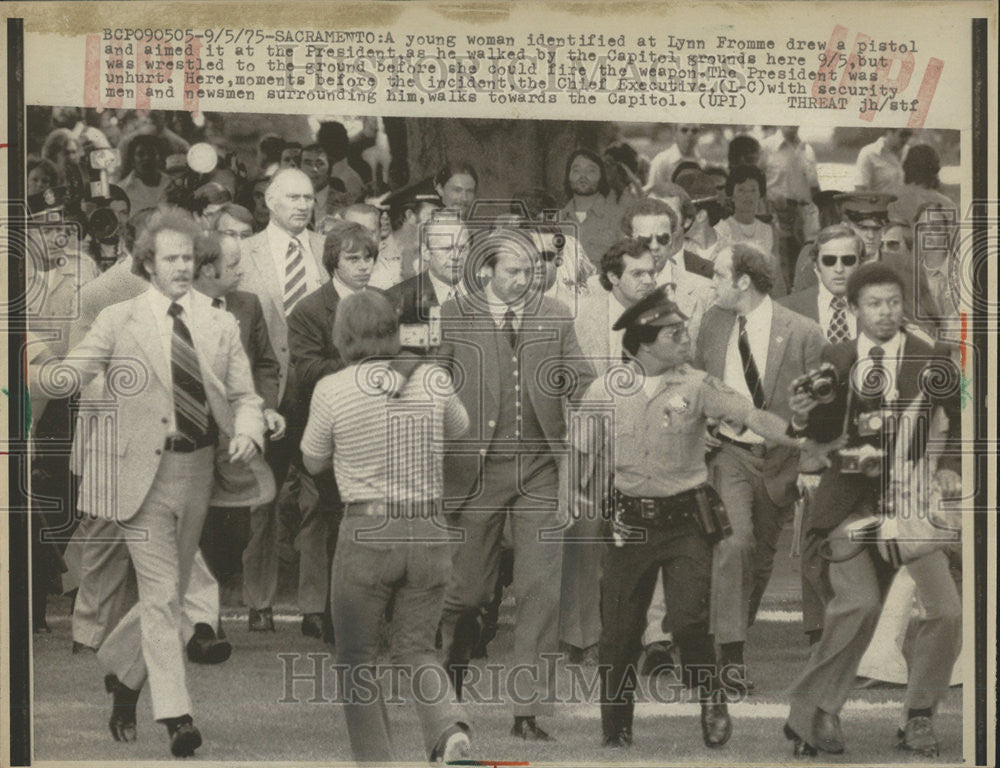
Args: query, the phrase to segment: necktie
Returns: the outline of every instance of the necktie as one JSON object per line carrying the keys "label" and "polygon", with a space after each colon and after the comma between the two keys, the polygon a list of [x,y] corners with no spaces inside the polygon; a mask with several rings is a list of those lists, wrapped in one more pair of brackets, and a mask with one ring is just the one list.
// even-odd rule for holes
{"label": "necktie", "polygon": [[284,308],[286,315],[291,311],[295,304],[306,293],[306,274],[301,245],[297,238],[292,238],[289,243],[288,249],[286,253],[286,265],[284,291]]}
{"label": "necktie", "polygon": [[876,345],[871,348],[869,354],[872,364],[866,379],[871,386],[866,388],[870,393],[878,402],[880,406],[884,405],[886,393],[889,385],[887,373],[884,363],[885,352],[881,346]]}
{"label": "necktie", "polygon": [[215,308],[222,308],[223,302],[220,297],[212,298],[212,306]]}
{"label": "necktie", "polygon": [[836,343],[848,340],[850,337],[847,321],[847,316],[846,312],[847,304],[845,297],[833,297],[830,305],[832,313],[827,333],[828,342]]}
{"label": "necktie", "polygon": [[742,363],[745,381],[753,399],[754,406],[759,409],[763,408],[765,404],[765,398],[760,375],[752,354],[746,328],[746,318],[742,315],[738,317],[739,325],[738,347]]}
{"label": "necktie", "polygon": [[171,347],[171,368],[173,383],[172,388],[176,423],[179,432],[195,441],[207,435],[210,425],[210,414],[199,364],[189,329],[180,316],[183,308],[175,302],[170,305],[168,312],[173,319],[173,331]]}
{"label": "necktie", "polygon": [[509,308],[504,315],[502,329],[512,349],[516,349],[517,345],[517,332],[514,325],[515,315],[514,311]]}

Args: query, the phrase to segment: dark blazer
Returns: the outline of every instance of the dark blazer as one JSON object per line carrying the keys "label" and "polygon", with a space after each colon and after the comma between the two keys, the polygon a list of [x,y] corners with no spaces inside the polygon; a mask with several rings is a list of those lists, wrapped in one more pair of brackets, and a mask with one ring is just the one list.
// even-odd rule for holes
{"label": "dark blazer", "polygon": [[[481,293],[446,302],[442,307],[442,344],[439,352],[441,360],[451,372],[458,396],[470,417],[470,430],[463,439],[448,446],[445,461],[445,495],[452,503],[473,494],[481,473],[482,461],[493,439],[500,403],[500,373],[494,340],[487,336],[499,332]],[[547,441],[554,451],[563,448],[567,428],[564,412],[566,400],[580,398],[595,377],[593,368],[583,355],[575,333],[572,315],[564,303],[542,296],[538,306],[525,313],[519,333],[521,344],[519,348],[522,394],[529,398]],[[518,482],[512,475],[511,484]]]}
{"label": "dark blazer", "polygon": [[[819,366],[824,337],[818,324],[787,309],[779,304],[772,302],[771,334],[763,382],[766,410],[788,421],[792,416],[789,404],[789,388],[792,380]],[[736,318],[736,314],[713,306],[705,314],[702,320],[696,348],[695,365],[719,379],[723,379],[729,341]],[[769,495],[775,504],[782,506],[793,502],[797,495],[798,454],[796,450],[782,446],[769,446],[764,461],[764,481]]]}
{"label": "dark blazer", "polygon": [[691,251],[685,250],[683,253],[685,270],[711,280],[714,274],[714,266],[712,262]]}
{"label": "dark blazer", "polygon": [[818,285],[812,286],[792,293],[778,300],[779,304],[801,315],[817,322],[819,321],[818,298]]}
{"label": "dark blazer", "polygon": [[294,368],[297,385],[299,389],[299,400],[307,409],[315,385],[323,377],[341,370],[344,366],[339,353],[332,341],[332,333],[339,297],[332,280],[328,280],[323,286],[307,295],[296,304],[288,318],[288,329],[291,361]]}
{"label": "dark blazer", "polygon": [[[913,334],[905,333],[900,367],[896,379],[899,398],[893,408],[902,408],[926,390],[930,406],[922,412],[929,418],[933,406],[943,407],[949,423],[945,454],[939,458],[938,467],[961,471],[961,458],[957,451],[961,439],[960,376],[944,345],[927,343]],[[831,452],[832,466],[825,470],[815,496],[811,521],[813,529],[827,531],[837,526],[861,505],[865,500],[878,492],[882,480],[872,480],[856,474],[840,474],[840,456]],[[857,359],[857,340],[825,345],[822,351],[822,361],[831,363],[837,371],[840,383],[836,397],[831,403],[818,405],[810,412],[805,435],[821,443],[831,442],[843,433],[847,415],[850,372]],[[937,371],[948,371],[954,376],[954,385],[938,386],[939,380],[929,386],[922,379],[922,372],[930,365]],[[926,448],[926,434],[923,443],[916,446],[915,455],[919,457]]]}
{"label": "dark blazer", "polygon": [[241,343],[249,359],[255,387],[258,395],[263,399],[265,408],[277,410],[280,375],[280,366],[270,341],[261,303],[257,296],[245,291],[234,290],[225,296],[226,310],[236,317],[239,328]]}
{"label": "dark blazer", "polygon": [[389,288],[385,293],[395,307],[401,324],[415,324],[426,323],[428,319],[427,308],[439,306],[436,293],[427,272],[423,271]]}

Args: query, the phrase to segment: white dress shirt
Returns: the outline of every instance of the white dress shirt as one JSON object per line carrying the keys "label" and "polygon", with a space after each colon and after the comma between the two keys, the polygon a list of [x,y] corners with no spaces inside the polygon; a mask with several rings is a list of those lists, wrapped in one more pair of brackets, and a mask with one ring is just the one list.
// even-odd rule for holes
{"label": "white dress shirt", "polygon": [[488,283],[484,291],[490,313],[494,321],[498,328],[502,328],[504,323],[504,318],[508,310],[513,310],[514,314],[513,326],[516,332],[521,328],[524,310],[523,305],[509,305],[499,298],[493,290],[491,284]]}
{"label": "white dress shirt", "polygon": [[178,303],[182,309],[180,317],[191,332],[192,321],[191,316],[191,295],[190,290],[175,301],[169,298],[159,291],[155,286],[151,286],[147,294],[156,323],[164,358],[167,362],[168,388],[171,404],[168,427],[168,434],[174,435],[178,433],[177,429],[173,399],[172,364],[171,366],[174,321],[168,310],[172,303]]}
{"label": "white dress shirt", "polygon": [[335,273],[331,279],[335,290],[337,293],[339,298],[343,299],[360,291],[347,286]]}
{"label": "white dress shirt", "polygon": [[[773,305],[770,297],[765,296],[759,304],[746,315],[746,331],[752,355],[757,368],[762,386],[766,375],[766,367],[772,328]],[[740,394],[752,401],[753,397],[747,384],[738,345],[740,328],[738,317],[733,326],[728,343],[724,367],[724,383]],[[763,442],[763,438],[747,428],[739,434],[723,422],[718,430],[729,437],[743,442],[758,443]]]}
{"label": "white dress shirt", "polygon": [[[818,320],[825,337],[827,336],[833,316],[833,309],[831,305],[834,296],[819,280],[818,285]],[[856,338],[858,334],[857,329],[857,319],[848,302],[845,307],[845,319],[850,340]]]}
{"label": "white dress shirt", "polygon": [[441,280],[428,270],[426,273],[429,278],[435,292],[439,305],[443,305],[450,298],[461,293],[460,287],[461,283],[453,285],[450,285]]}
{"label": "white dress shirt", "polygon": [[[265,229],[270,253],[278,280],[280,293],[284,297],[288,248],[292,235],[272,222]],[[325,281],[326,276],[319,274],[318,267],[310,246],[310,232],[304,229],[296,237],[301,247],[304,267],[306,284],[314,286]]]}

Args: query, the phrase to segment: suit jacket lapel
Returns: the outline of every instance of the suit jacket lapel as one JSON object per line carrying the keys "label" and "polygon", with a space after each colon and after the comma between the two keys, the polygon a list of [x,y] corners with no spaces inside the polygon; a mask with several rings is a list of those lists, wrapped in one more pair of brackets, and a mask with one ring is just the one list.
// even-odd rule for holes
{"label": "suit jacket lapel", "polygon": [[724,378],[725,364],[733,328],[737,317],[731,312],[719,310],[718,315],[720,319],[717,325],[717,339],[708,341],[707,347],[710,351],[709,357],[705,359],[706,371],[720,380]]}
{"label": "suit jacket lapel", "polygon": [[251,260],[261,276],[261,281],[268,298],[274,306],[279,316],[284,317],[283,294],[283,285],[275,269],[269,249],[269,242],[266,229],[264,230],[250,250]]}
{"label": "suit jacket lapel", "polygon": [[135,337],[140,349],[145,351],[147,360],[156,375],[168,390],[172,387],[172,377],[170,371],[170,358],[163,356],[160,340],[160,331],[155,318],[151,304],[144,293],[133,299],[132,316],[134,324],[129,323],[129,329]]}
{"label": "suit jacket lapel", "polygon": [[772,302],[773,309],[770,340],[769,344],[763,385],[767,403],[772,403],[774,391],[778,378],[778,373],[787,347],[788,337],[791,331],[791,318],[784,317],[783,308]]}

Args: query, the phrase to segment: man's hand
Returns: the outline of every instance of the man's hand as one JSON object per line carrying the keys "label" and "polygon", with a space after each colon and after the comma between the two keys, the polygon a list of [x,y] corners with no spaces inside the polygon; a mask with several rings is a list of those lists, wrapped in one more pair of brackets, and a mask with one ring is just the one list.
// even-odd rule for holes
{"label": "man's hand", "polygon": [[722,445],[721,439],[717,437],[717,428],[719,424],[719,420],[715,419],[707,419],[705,433],[703,439],[706,453],[714,450],[718,448]]}
{"label": "man's hand", "polygon": [[282,415],[273,409],[265,408],[263,412],[266,427],[269,433],[269,439],[273,441],[279,440],[284,436],[286,429],[286,420]]}
{"label": "man's hand", "polygon": [[789,387],[789,405],[797,423],[803,423],[807,421],[808,413],[819,404],[809,392],[802,389],[802,385],[811,377],[814,372],[811,372],[798,377],[792,381]]}
{"label": "man's hand", "polygon": [[809,439],[801,439],[800,444],[800,467],[811,469],[831,466],[831,461],[828,455],[830,451],[837,451],[845,446],[847,439],[846,435],[842,435],[832,442],[821,444]]}
{"label": "man's hand", "polygon": [[229,459],[230,463],[243,462],[249,461],[257,451],[257,447],[253,440],[248,435],[238,434],[231,439],[229,446]]}
{"label": "man's hand", "polygon": [[962,483],[960,474],[950,469],[941,468],[936,471],[934,477],[933,482],[939,487],[942,498],[953,498],[960,497],[962,493]]}

